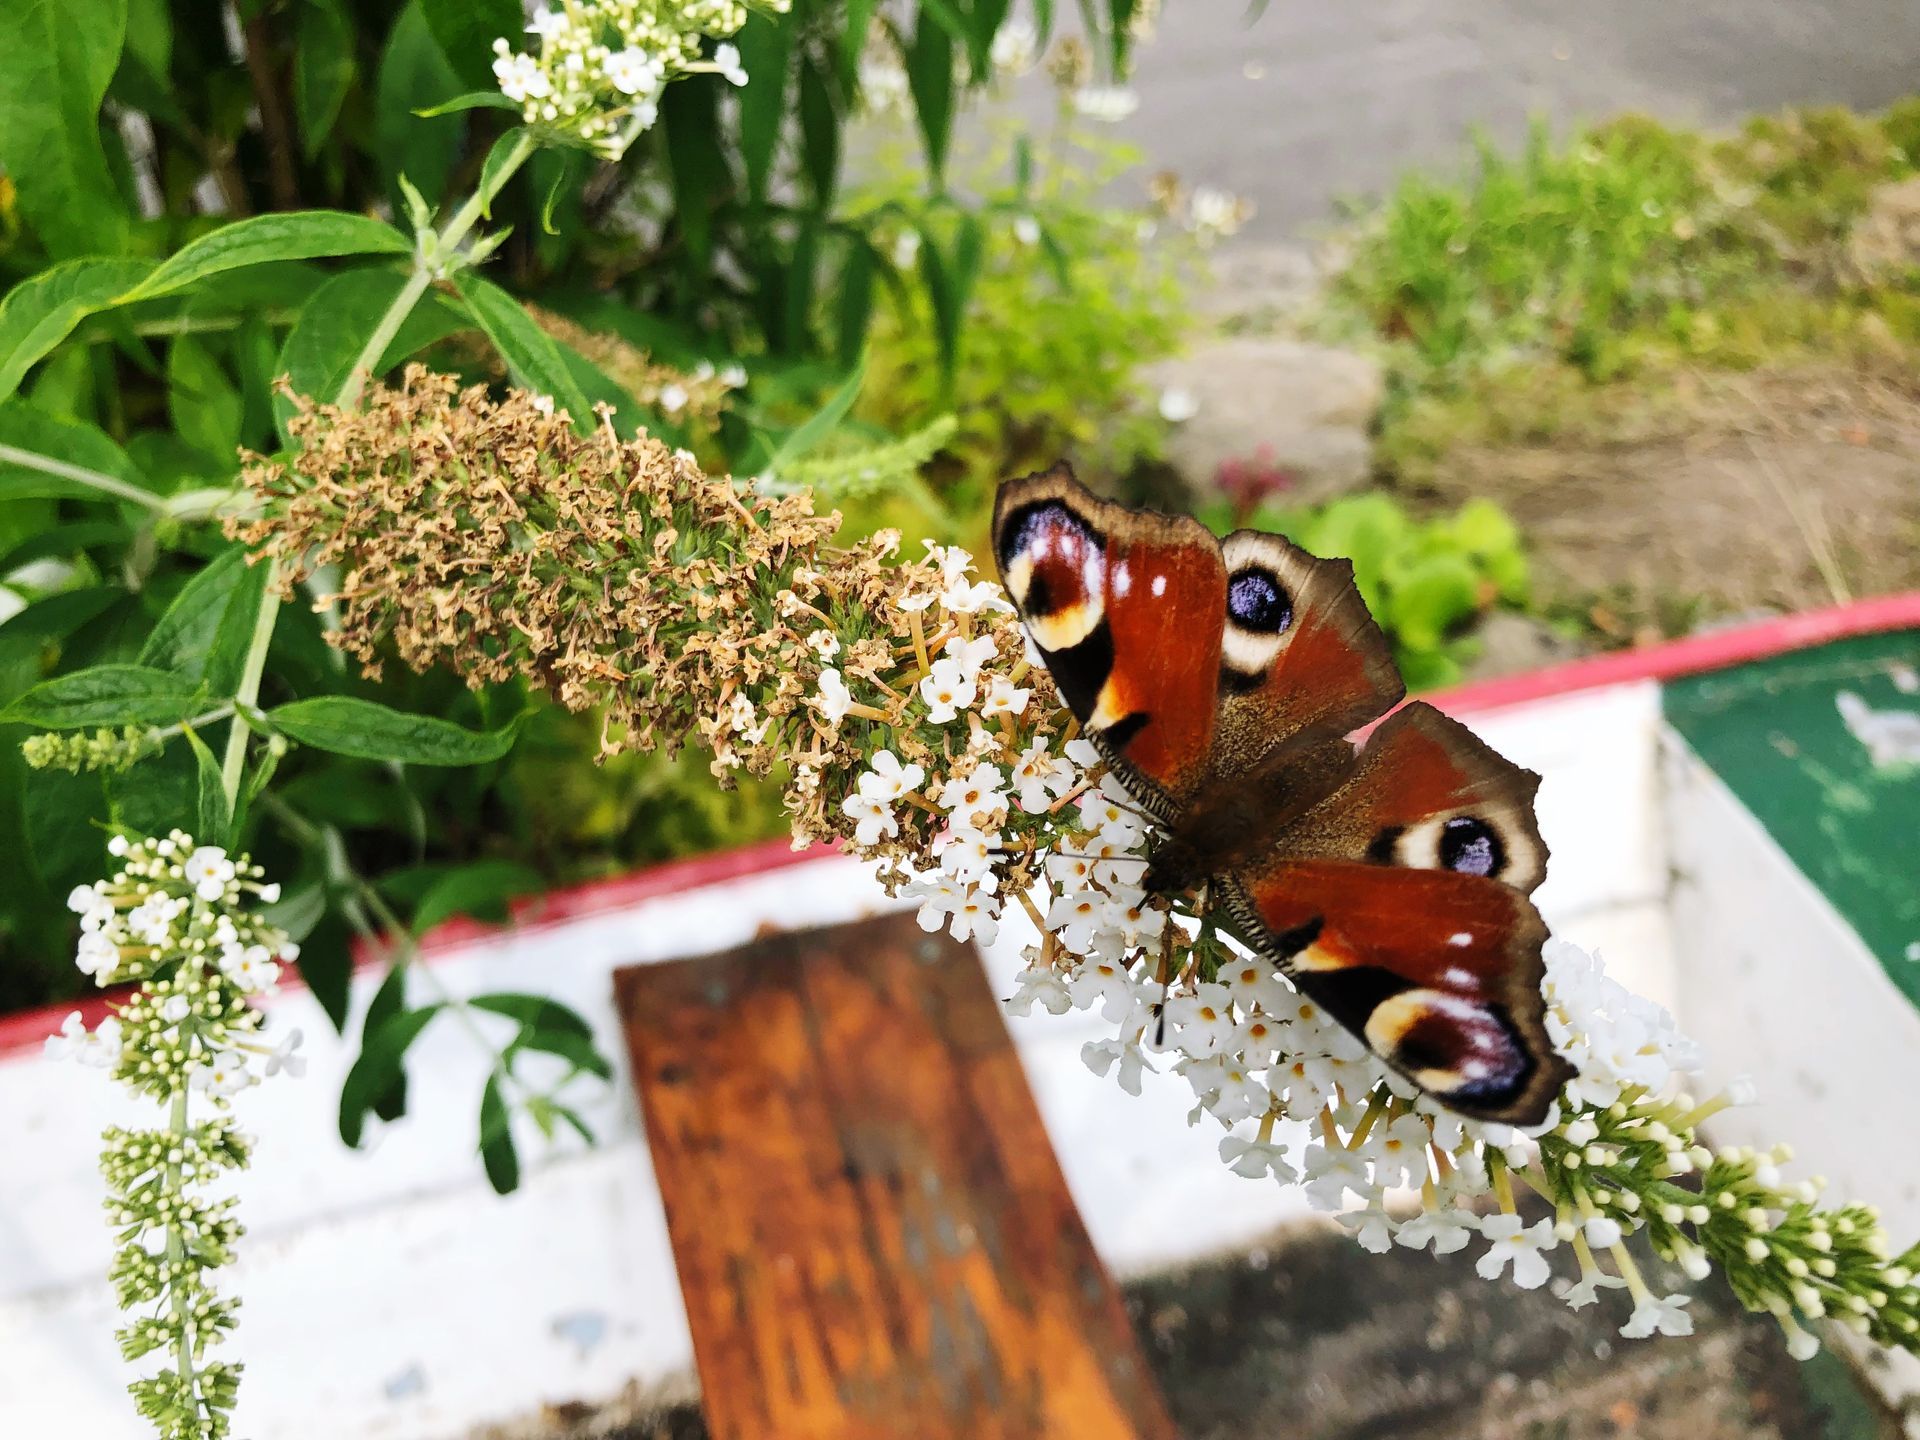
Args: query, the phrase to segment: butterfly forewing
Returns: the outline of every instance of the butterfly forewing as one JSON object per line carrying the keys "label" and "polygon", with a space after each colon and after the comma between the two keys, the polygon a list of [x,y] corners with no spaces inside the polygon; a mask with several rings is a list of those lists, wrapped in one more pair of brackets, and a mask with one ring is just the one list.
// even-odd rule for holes
{"label": "butterfly forewing", "polygon": [[1137,793],[1168,817],[1188,801],[1204,778],[1213,747],[1226,577],[1218,546],[1198,521],[1134,511],[1091,497],[1063,468],[1002,486],[996,507],[995,548],[1003,579],[1069,708]]}

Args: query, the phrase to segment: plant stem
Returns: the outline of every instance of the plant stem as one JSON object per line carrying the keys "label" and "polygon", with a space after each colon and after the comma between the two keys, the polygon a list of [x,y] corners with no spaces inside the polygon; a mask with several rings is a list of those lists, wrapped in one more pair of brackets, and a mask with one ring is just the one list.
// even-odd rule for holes
{"label": "plant stem", "polygon": [[[534,152],[537,144],[523,131],[492,177],[490,188],[476,191],[435,236],[432,246],[418,245],[413,272],[369,336],[332,403],[344,407],[353,405],[407,318],[462,241],[483,216],[493,196]],[[264,597],[236,692],[236,704],[255,706],[279,607],[277,564],[269,561]],[[249,726],[242,711],[236,711],[228,737],[222,767],[222,785],[230,811],[236,803],[245,763]]]}
{"label": "plant stem", "polygon": [[115,498],[137,504],[156,512],[164,512],[167,506],[165,498],[111,475],[7,444],[0,444],[0,462],[10,463],[85,485]]}

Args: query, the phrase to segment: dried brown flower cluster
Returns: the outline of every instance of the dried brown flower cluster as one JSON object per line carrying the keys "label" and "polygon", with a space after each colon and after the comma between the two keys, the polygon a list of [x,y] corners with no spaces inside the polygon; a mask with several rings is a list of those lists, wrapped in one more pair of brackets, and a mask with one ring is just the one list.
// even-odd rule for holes
{"label": "dried brown flower cluster", "polygon": [[[284,588],[330,566],[339,568],[336,641],[374,674],[389,653],[416,669],[447,664],[476,686],[523,675],[572,710],[602,709],[605,749],[677,747],[691,735],[712,751],[716,776],[785,770],[796,836],[842,840],[855,830],[844,806],[870,757],[889,746],[899,760],[941,777],[1013,753],[1058,722],[1013,724],[1018,711],[937,705],[941,679],[978,696],[1026,675],[1020,638],[993,586],[973,581],[942,551],[918,561],[897,559],[898,533],[884,532],[845,548],[828,545],[840,517],[815,514],[808,494],[773,497],[701,472],[691,457],[647,437],[621,442],[605,423],[587,437],[521,392],[502,400],[413,366],[398,387],[375,387],[357,410],[304,403],[292,427],[299,454],[288,465],[255,455],[244,473],[260,511],[228,528],[260,555],[278,558]],[[932,854],[941,813],[929,802],[887,850],[903,863]],[[968,648],[964,665],[944,655],[955,642]]]}

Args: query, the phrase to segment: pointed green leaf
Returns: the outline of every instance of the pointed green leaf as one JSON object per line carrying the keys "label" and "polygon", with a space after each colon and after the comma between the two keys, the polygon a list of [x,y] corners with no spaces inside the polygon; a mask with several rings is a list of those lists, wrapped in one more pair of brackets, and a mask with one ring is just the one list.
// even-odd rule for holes
{"label": "pointed green leaf", "polygon": [[122,304],[176,292],[198,282],[238,268],[273,261],[369,254],[409,254],[413,246],[407,236],[384,221],[346,212],[317,210],[261,215],[231,223],[183,247],[117,299]]}
{"label": "pointed green leaf", "polygon": [[530,318],[519,302],[498,286],[473,272],[462,272],[454,281],[475,319],[508,363],[516,384],[534,393],[549,396],[572,416],[576,426],[585,427],[594,423],[591,406],[566,364],[554,340]]}
{"label": "pointed green leaf", "polygon": [[266,715],[273,727],[302,744],[352,757],[433,766],[464,766],[499,760],[512,748],[518,724],[510,724],[498,730],[479,732],[433,717],[406,714],[371,701],[345,696],[324,696],[279,706]]}
{"label": "pointed green leaf", "polygon": [[99,108],[119,61],[127,25],[127,0],[6,0],[0,7],[0,166],[17,188],[19,208],[54,258],[117,253],[126,247],[129,221],[102,144]]}
{"label": "pointed green leaf", "polygon": [[195,683],[169,672],[136,665],[100,665],[52,678],[29,689],[0,713],[0,723],[21,723],[44,729],[90,728],[131,724],[166,725],[186,719],[202,692]]}
{"label": "pointed green leaf", "polygon": [[153,269],[151,260],[88,258],[66,261],[42,271],[14,286],[0,302],[0,400],[12,395],[31,366],[64,340],[85,317],[116,302],[116,298]]}
{"label": "pointed green leaf", "polygon": [[497,1194],[508,1194],[517,1188],[519,1181],[519,1163],[512,1135],[509,1114],[500,1092],[499,1074],[490,1075],[483,1090],[479,1119],[479,1146],[487,1176]]}

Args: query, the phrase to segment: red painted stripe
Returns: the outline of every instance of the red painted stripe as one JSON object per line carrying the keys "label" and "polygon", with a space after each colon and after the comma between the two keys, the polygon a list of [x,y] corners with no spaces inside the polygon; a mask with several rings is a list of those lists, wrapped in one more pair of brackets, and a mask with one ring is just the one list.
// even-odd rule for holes
{"label": "red painted stripe", "polygon": [[1639,649],[1601,654],[1530,672],[1457,686],[1420,697],[1451,713],[1486,711],[1600,687],[1651,679],[1663,680],[1732,666],[1841,639],[1920,626],[1920,590],[1734,626]]}
{"label": "red painted stripe", "polygon": [[[1846,638],[1920,626],[1920,590],[1741,625],[1640,649],[1594,656],[1528,673],[1453,687],[1421,697],[1450,713],[1461,714],[1499,709],[1605,686],[1705,672]],[[795,853],[787,842],[775,840],[734,850],[663,863],[620,876],[529,897],[512,905],[511,925],[522,927],[551,925],[703,886],[770,872],[823,857],[822,847]],[[116,994],[108,992],[75,1002],[0,1017],[0,1055],[39,1045],[77,1008],[90,1027],[105,1016]],[[499,929],[461,916],[437,927],[421,940],[428,957]],[[362,945],[355,952],[356,968],[379,962],[378,955]]]}

